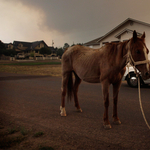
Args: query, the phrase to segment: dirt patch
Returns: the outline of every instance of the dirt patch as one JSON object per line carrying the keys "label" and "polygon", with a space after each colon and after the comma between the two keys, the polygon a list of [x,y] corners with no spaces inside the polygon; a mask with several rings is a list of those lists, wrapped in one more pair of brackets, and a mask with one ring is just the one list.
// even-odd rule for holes
{"label": "dirt patch", "polygon": [[114,144],[106,143],[102,141],[94,140],[90,141],[92,140],[90,138],[81,136],[76,134],[69,134],[64,131],[61,132],[59,131],[44,127],[37,124],[24,119],[15,118],[12,116],[10,116],[5,113],[0,112],[0,119],[1,117],[0,124],[0,149],[22,150],[27,150],[25,149],[32,150],[74,150],[78,149],[82,150],[85,149],[89,150],[93,149],[113,149],[111,150],[120,149],[124,149],[124,148],[118,145]]}
{"label": "dirt patch", "polygon": [[0,149],[9,149],[16,150],[21,149],[21,150],[25,149],[32,150],[49,150],[58,149],[60,148],[58,144],[57,143],[57,147],[56,144],[53,140],[54,139],[47,138],[49,137],[47,132],[46,131],[42,131],[42,129],[38,127],[36,127],[36,129],[24,123],[20,123],[16,122],[14,118],[0,112]]}
{"label": "dirt patch", "polygon": [[27,66],[21,66],[5,65],[0,65],[0,72],[10,73],[23,74],[36,75],[57,76],[61,76],[61,65],[43,65]]}

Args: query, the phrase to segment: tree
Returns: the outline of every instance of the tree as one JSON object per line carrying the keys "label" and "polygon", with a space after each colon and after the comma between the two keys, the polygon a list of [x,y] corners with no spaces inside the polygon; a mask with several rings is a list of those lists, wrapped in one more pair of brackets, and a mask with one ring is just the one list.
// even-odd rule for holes
{"label": "tree", "polygon": [[64,52],[70,45],[67,43],[65,43],[63,47]]}
{"label": "tree", "polygon": [[74,44],[74,42],[71,46],[71,47],[77,45],[81,45],[82,47],[83,43],[80,43]]}
{"label": "tree", "polygon": [[82,47],[83,43],[78,43],[75,45],[81,45]]}
{"label": "tree", "polygon": [[60,49],[57,49],[56,53],[58,54],[56,55],[61,57],[63,55],[64,51],[62,48],[58,48]]}
{"label": "tree", "polygon": [[74,42],[71,46],[71,47],[76,45],[74,44]]}
{"label": "tree", "polygon": [[46,54],[50,55],[52,53],[50,49],[46,48],[41,48],[40,50],[40,54],[44,54],[42,55]]}
{"label": "tree", "polygon": [[13,49],[8,49],[4,50],[4,53],[2,53],[6,56],[10,56],[13,57],[17,54],[15,50]]}
{"label": "tree", "polygon": [[5,45],[1,40],[0,43],[0,55],[4,54],[5,50],[6,50]]}

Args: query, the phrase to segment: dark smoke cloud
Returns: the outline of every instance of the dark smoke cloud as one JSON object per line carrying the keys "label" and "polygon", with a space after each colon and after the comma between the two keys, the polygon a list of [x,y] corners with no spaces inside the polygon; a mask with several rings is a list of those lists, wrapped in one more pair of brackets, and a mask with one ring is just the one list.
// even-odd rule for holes
{"label": "dark smoke cloud", "polygon": [[[99,34],[103,33],[103,29],[105,31],[106,26],[106,30],[123,21],[129,17],[136,19],[144,19],[145,15],[142,16],[142,13],[146,13],[147,10],[149,13],[148,6],[144,4],[149,1],[142,0],[144,1],[136,0],[127,0],[123,1],[117,0],[112,1],[108,0],[19,0],[25,5],[27,5],[32,8],[32,7],[36,9],[42,9],[45,14],[46,18],[45,22],[43,22],[42,26],[46,26],[50,30],[55,30],[63,34],[68,34],[72,32],[88,32],[88,30],[92,30],[94,31],[99,29],[100,33]],[[144,11],[140,11],[141,7],[143,6]]]}
{"label": "dark smoke cloud", "polygon": [[[50,31],[50,32],[55,31],[57,31],[62,37],[62,35],[70,37],[71,41],[86,42],[89,40],[93,40],[93,38],[97,38],[103,35],[109,31],[123,21],[129,17],[135,19],[147,22],[150,22],[149,16],[150,12],[150,11],[149,7],[150,3],[148,0],[123,0],[125,1],[117,0],[63,0],[13,0],[19,2],[26,6],[27,6],[31,9],[35,9],[37,11],[41,11],[44,13],[45,17],[43,18],[43,22],[39,24],[39,29],[46,29]],[[12,0],[8,0],[6,1],[10,1]]]}

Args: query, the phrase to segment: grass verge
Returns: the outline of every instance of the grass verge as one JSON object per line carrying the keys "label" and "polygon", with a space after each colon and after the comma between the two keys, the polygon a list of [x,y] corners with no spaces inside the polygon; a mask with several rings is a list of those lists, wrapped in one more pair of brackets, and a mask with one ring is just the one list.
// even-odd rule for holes
{"label": "grass verge", "polygon": [[9,125],[9,127],[7,126],[0,129],[0,149],[9,149],[13,150],[20,149],[26,149],[33,150],[31,149],[40,150],[54,150],[54,148],[48,145],[50,144],[46,143],[45,144],[44,136],[43,138],[44,132],[40,131],[36,132],[31,129],[30,130],[22,126],[18,127],[15,127],[11,125]]}
{"label": "grass verge", "polygon": [[28,65],[22,66],[24,65],[20,66],[22,65],[18,66],[20,65],[0,65],[0,72],[5,73],[11,73],[20,74],[35,75],[50,76],[61,76],[61,65],[32,65],[26,66]]}
{"label": "grass verge", "polygon": [[14,66],[12,65],[24,66],[28,66],[41,65],[59,65],[62,63],[60,62],[16,62],[14,63],[8,63],[0,64],[1,65],[9,65]]}

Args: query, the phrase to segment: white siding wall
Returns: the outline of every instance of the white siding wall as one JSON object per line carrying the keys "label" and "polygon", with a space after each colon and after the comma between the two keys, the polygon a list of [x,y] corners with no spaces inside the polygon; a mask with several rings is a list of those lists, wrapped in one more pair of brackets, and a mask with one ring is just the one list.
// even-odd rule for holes
{"label": "white siding wall", "polygon": [[127,33],[126,31],[125,33],[121,35],[120,41],[124,42],[122,41],[127,40],[131,38],[133,34],[129,32]]}
{"label": "white siding wall", "polygon": [[100,45],[94,45],[90,48],[96,49],[100,48]]}
{"label": "white siding wall", "polygon": [[[116,38],[115,36],[123,30],[126,29],[135,30],[140,33],[143,34],[144,31],[146,35],[146,44],[148,49],[150,50],[150,26],[145,26],[147,25],[140,24],[136,22],[133,22],[133,24],[129,23],[131,22],[130,21],[126,22],[123,26],[120,27],[116,30],[107,36],[106,38],[102,39],[102,41],[100,41],[100,48],[103,44],[101,43],[105,42],[120,41],[127,40],[131,38],[132,38],[132,33],[125,33],[121,35],[120,39]],[[150,53],[149,55],[149,60],[150,58]]]}

